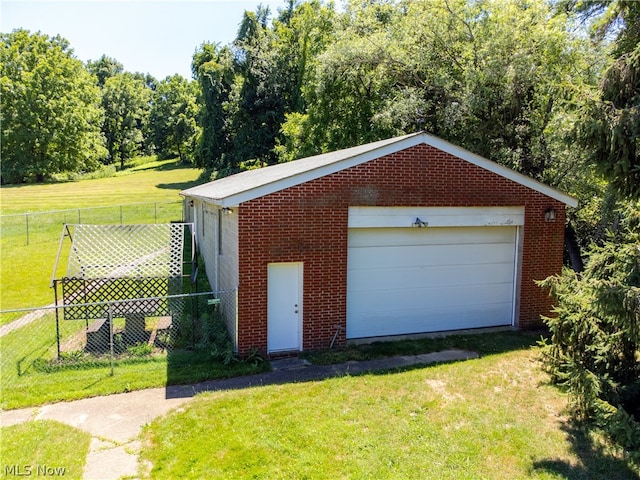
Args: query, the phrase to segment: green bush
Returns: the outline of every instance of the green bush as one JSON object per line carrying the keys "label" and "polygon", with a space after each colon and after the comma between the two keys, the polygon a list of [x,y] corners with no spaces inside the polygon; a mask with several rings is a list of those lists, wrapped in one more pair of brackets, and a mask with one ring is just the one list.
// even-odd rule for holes
{"label": "green bush", "polygon": [[138,343],[125,347],[128,354],[134,357],[142,357],[152,355],[154,346],[143,342],[138,342]]}
{"label": "green bush", "polygon": [[113,165],[105,165],[91,172],[66,172],[50,175],[50,181],[55,182],[67,182],[85,180],[116,177],[116,167]]}
{"label": "green bush", "polygon": [[549,288],[557,301],[555,316],[543,318],[551,332],[550,342],[544,341],[544,364],[554,380],[568,391],[571,397],[574,414],[579,418],[593,420],[640,462],[640,206],[640,202],[629,206],[622,217],[619,229],[601,246],[594,246],[589,250],[585,271],[580,275],[566,268],[561,275],[548,278],[539,284]]}

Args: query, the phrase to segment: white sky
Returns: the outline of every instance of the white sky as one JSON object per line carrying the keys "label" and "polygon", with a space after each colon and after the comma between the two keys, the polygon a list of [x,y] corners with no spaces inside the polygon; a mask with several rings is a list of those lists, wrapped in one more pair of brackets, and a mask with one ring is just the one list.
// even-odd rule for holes
{"label": "white sky", "polygon": [[112,0],[108,1],[92,0],[43,1],[21,0],[0,0],[0,31],[7,33],[19,28],[24,28],[34,33],[39,31],[50,36],[60,35],[69,41],[76,57],[84,62],[97,59],[104,54],[121,62],[126,71],[148,73],[160,80],[176,73],[191,79],[191,62],[194,51],[205,41],[225,45],[231,42],[236,36],[244,10],[255,11],[259,4],[270,7],[272,18],[285,6],[285,0],[183,0]]}

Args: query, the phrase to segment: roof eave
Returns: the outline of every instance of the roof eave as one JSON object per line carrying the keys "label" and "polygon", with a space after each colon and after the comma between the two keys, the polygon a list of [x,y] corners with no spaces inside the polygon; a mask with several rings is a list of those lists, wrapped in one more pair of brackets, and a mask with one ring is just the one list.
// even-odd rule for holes
{"label": "roof eave", "polygon": [[400,150],[420,144],[422,141],[419,133],[401,137],[396,142],[391,142],[373,149],[346,157],[334,162],[319,166],[306,171],[294,174],[289,177],[284,178],[219,199],[227,206],[237,205],[263,196],[272,193],[308,182],[358,165],[380,157],[394,153]]}
{"label": "roof eave", "polygon": [[204,201],[222,207],[231,207],[288,188],[335,173],[383,156],[391,154],[410,147],[424,143],[522,185],[563,203],[574,208],[578,206],[577,199],[558,190],[520,173],[478,155],[470,151],[439,138],[425,132],[419,132],[414,134],[403,136],[377,147],[325,164],[253,187],[221,197],[213,197],[198,193],[199,187],[183,191],[181,195],[200,199]]}

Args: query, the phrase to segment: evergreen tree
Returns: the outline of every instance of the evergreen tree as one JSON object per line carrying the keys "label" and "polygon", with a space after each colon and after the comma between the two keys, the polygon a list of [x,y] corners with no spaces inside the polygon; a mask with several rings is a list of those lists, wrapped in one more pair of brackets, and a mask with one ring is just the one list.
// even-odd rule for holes
{"label": "evergreen tree", "polygon": [[589,151],[590,159],[622,197],[640,198],[640,6],[640,2],[628,1],[620,1],[607,4],[608,9],[603,21],[597,24],[601,36],[613,29],[619,29],[613,51],[617,57],[605,74],[598,88],[586,103],[583,113],[584,120],[579,124],[579,140]]}

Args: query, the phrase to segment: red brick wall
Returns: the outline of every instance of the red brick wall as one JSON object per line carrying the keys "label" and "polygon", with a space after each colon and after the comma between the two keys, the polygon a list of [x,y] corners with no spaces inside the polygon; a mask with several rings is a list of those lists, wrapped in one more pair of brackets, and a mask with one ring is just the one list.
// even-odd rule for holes
{"label": "red brick wall", "polygon": [[[564,204],[509,180],[427,145],[420,145],[339,172],[244,203],[239,208],[239,310],[238,314],[239,350],[242,355],[254,347],[266,353],[267,345],[267,264],[273,262],[304,262],[303,309],[303,349],[328,348],[337,326],[346,327],[347,243],[348,206],[525,206],[521,276],[519,326],[524,329],[541,326],[539,315],[549,313],[551,302],[547,292],[536,286],[534,281],[558,272],[562,265],[565,215]],[[556,221],[552,223],[544,221],[544,212],[549,207],[556,209]],[[338,336],[338,344],[345,344],[344,328]]]}

